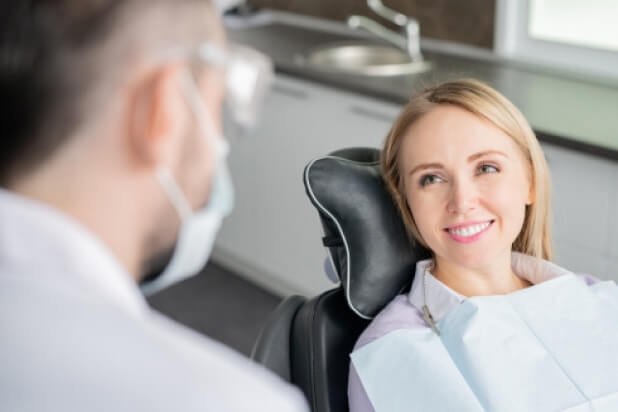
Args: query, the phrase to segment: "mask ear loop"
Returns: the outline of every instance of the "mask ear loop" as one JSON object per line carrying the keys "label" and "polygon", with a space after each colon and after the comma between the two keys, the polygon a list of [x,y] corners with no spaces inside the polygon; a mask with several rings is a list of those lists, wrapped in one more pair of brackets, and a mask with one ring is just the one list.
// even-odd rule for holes
{"label": "mask ear loop", "polygon": [[207,108],[201,96],[198,91],[197,83],[191,73],[187,71],[182,77],[181,81],[181,85],[191,111],[199,125],[200,130],[204,133],[211,142],[213,148],[219,156],[227,155],[229,151],[228,145],[225,139],[214,129],[213,124],[214,120],[210,112]]}
{"label": "mask ear loop", "polygon": [[[191,111],[198,123],[200,128],[205,135],[206,133],[210,140],[219,134],[214,129],[211,118],[210,113],[202,99],[202,97],[199,93],[197,84],[190,72],[186,71],[182,77],[181,82],[181,86],[187,100],[187,102]],[[207,119],[211,120],[209,123]]]}
{"label": "mask ear loop", "polygon": [[[193,210],[184,194],[169,170],[166,166],[159,166],[156,171],[156,177],[168,196],[168,198],[182,221],[186,220],[194,214]],[[207,124],[204,117],[199,114],[208,112],[197,91],[197,86],[189,72],[185,72],[181,79],[181,89],[186,98],[191,111],[197,121],[202,132],[208,135],[208,139],[212,139],[214,130],[211,124]]]}
{"label": "mask ear loop", "polygon": [[156,176],[160,184],[168,196],[168,198],[179,215],[182,222],[187,219],[193,214],[193,210],[188,202],[186,197],[176,182],[168,168],[164,166],[159,166],[156,171]]}
{"label": "mask ear loop", "polygon": [[[197,82],[188,70],[181,79],[181,86],[187,100],[189,106],[197,122],[202,133],[206,134],[211,144],[211,148],[215,153],[215,170],[218,170],[213,177],[211,193],[219,186],[223,185],[232,186],[227,165],[224,160],[229,152],[229,144],[224,137],[216,132],[213,125],[213,119],[203,100],[198,90]],[[233,194],[228,194],[222,202],[225,209],[232,209],[229,205],[233,204]],[[229,214],[229,211],[224,214]]]}

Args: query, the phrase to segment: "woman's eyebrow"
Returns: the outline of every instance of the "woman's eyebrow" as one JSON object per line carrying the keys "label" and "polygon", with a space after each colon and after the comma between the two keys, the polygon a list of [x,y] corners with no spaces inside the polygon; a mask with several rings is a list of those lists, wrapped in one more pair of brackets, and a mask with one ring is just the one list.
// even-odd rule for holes
{"label": "woman's eyebrow", "polygon": [[408,173],[408,175],[412,175],[419,170],[435,168],[433,169],[439,169],[445,167],[440,163],[429,163],[427,164],[422,164],[415,167]]}
{"label": "woman's eyebrow", "polygon": [[497,154],[502,156],[506,158],[508,158],[508,156],[503,152],[496,150],[488,150],[480,152],[479,152],[468,157],[468,162],[471,162],[486,155],[491,154]]}
{"label": "woman's eyebrow", "polygon": [[[479,152],[469,156],[468,159],[468,163],[472,162],[477,159],[490,154],[497,154],[507,158],[509,157],[506,154],[500,151],[496,150],[488,150]],[[443,164],[439,163],[429,163],[423,164],[418,165],[412,169],[408,174],[410,176],[420,170],[427,169],[437,169],[444,168]]]}

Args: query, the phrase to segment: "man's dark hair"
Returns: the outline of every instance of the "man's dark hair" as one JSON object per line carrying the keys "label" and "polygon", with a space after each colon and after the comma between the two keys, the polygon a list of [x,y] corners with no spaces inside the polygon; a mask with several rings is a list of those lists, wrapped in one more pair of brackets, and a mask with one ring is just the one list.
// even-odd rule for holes
{"label": "man's dark hair", "polygon": [[99,1],[81,0],[7,0],[2,2],[0,14],[0,85],[2,116],[0,122],[0,185],[5,186],[11,175],[21,172],[42,161],[61,145],[78,121],[74,105],[78,104],[80,91],[85,89],[91,75],[69,65],[77,60],[73,59],[102,38],[110,28],[116,10],[121,0]]}
{"label": "man's dark hair", "polygon": [[[69,139],[82,120],[86,120],[85,110],[94,111],[94,107],[84,107],[84,99],[108,72],[122,66],[123,62],[94,58],[96,49],[106,42],[129,9],[150,10],[165,3],[168,8],[180,8],[184,4],[198,1],[151,0],[3,0],[0,4],[0,86],[2,114],[0,118],[0,187],[8,186],[13,179],[26,173],[47,159]],[[131,25],[142,18],[140,14],[134,14],[134,22],[124,24]],[[158,34],[145,34],[154,37]]]}

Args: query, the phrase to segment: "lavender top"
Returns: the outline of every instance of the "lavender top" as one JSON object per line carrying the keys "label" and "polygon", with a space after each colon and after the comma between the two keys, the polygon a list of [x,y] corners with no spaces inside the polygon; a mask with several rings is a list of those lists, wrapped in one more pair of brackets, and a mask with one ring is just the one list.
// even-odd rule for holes
{"label": "lavender top", "polygon": [[[436,323],[455,307],[465,300],[465,296],[459,294],[441,282],[427,270],[426,289],[426,303],[423,294],[424,285],[422,275],[431,260],[418,261],[416,267],[415,276],[411,290],[408,295],[398,295],[380,312],[360,336],[355,345],[354,351],[395,330],[406,329],[429,328],[423,317],[422,310],[423,303],[427,305]],[[533,284],[540,283],[572,272],[550,262],[519,253],[512,252],[512,266],[515,273]],[[350,368],[348,385],[349,412],[375,412],[352,362]],[[595,284],[599,280],[589,275],[579,275],[588,285]]]}

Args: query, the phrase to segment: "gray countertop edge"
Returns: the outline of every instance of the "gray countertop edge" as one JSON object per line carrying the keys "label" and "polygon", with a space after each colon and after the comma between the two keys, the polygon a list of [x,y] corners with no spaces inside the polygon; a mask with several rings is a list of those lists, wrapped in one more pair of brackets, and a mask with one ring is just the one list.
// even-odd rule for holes
{"label": "gray countertop edge", "polygon": [[[325,85],[345,91],[375,98],[390,103],[395,103],[404,104],[408,102],[399,96],[377,91],[373,89],[365,89],[361,87],[343,84],[339,81],[301,70],[290,69],[285,67],[276,67],[276,71],[282,74],[310,81],[320,85]],[[592,144],[585,143],[574,139],[549,133],[542,130],[533,129],[539,141],[566,148],[615,161],[618,161],[618,151]]]}

